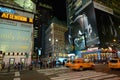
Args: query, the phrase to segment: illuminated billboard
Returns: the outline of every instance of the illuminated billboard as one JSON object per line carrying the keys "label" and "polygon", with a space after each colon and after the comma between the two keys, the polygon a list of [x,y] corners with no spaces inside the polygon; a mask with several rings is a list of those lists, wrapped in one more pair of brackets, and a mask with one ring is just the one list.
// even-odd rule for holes
{"label": "illuminated billboard", "polygon": [[9,20],[1,19],[0,20],[0,50],[4,52],[30,52],[32,47],[32,40],[33,36],[32,38],[33,28],[33,24],[23,23]]}
{"label": "illuminated billboard", "polygon": [[[83,4],[85,5],[81,5],[83,6],[77,10],[73,16],[74,16],[73,21],[73,23],[69,26],[71,26],[70,30],[71,28],[70,32],[72,32],[68,35],[70,36],[69,39],[69,41],[71,36],[72,38],[72,43],[74,46],[74,50],[79,50],[86,49],[88,47],[92,47],[97,45],[100,44],[98,34],[96,22],[96,18],[93,4],[91,0],[87,0],[89,1]],[[70,41],[69,42],[70,44]]]}
{"label": "illuminated billboard", "polygon": [[[0,0],[1,1],[1,5],[6,6],[13,8],[27,11],[35,13],[36,11],[36,4],[34,3],[30,0]],[[5,9],[4,8],[4,10],[5,10]],[[10,10],[10,9],[9,8],[9,10]]]}
{"label": "illuminated billboard", "polygon": [[35,4],[30,0],[15,0],[13,1],[19,5],[19,6],[23,7],[26,11],[35,12],[36,8]]}
{"label": "illuminated billboard", "polygon": [[0,12],[0,18],[12,20],[17,21],[28,23],[33,23],[33,18],[29,18],[24,16],[17,15],[8,13],[4,13]]}

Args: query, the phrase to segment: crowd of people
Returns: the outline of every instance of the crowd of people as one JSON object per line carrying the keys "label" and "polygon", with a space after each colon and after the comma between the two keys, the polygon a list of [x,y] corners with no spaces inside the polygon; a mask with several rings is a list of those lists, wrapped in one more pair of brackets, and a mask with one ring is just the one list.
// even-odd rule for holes
{"label": "crowd of people", "polygon": [[34,61],[32,61],[32,65],[35,67],[39,67],[40,69],[43,68],[53,68],[63,66],[65,62],[64,61],[62,62],[58,60],[52,59],[54,60],[41,60],[43,59],[39,60],[38,62]]}
{"label": "crowd of people", "polygon": [[40,59],[39,61],[31,61],[31,63],[30,64],[26,64],[22,62],[18,62],[18,63],[15,62],[14,64],[10,64],[10,63],[5,64],[5,63],[4,61],[1,65],[0,63],[0,71],[7,70],[7,72],[14,71],[22,71],[24,69],[28,70],[32,70],[34,68],[44,69],[49,68],[53,68],[57,67],[64,66],[65,62],[64,61],[62,62],[58,60],[52,59],[54,60],[44,60]]}
{"label": "crowd of people", "polygon": [[13,68],[14,71],[18,71],[16,70],[20,71],[23,70],[23,69],[25,66],[26,65],[21,62],[16,63],[12,64],[9,63],[5,64],[5,62],[2,62],[0,65],[0,71],[7,70],[7,72],[10,72]]}

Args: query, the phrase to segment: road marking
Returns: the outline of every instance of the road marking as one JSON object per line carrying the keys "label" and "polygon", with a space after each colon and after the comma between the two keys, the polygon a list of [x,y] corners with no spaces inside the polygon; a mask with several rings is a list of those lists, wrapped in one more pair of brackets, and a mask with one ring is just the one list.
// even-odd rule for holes
{"label": "road marking", "polygon": [[12,80],[22,80],[19,78],[15,78]]}
{"label": "road marking", "polygon": [[20,76],[20,72],[15,72],[15,77]]}
{"label": "road marking", "polygon": [[63,73],[67,71],[65,70],[68,70],[68,68],[60,67],[62,68],[57,68],[47,69],[37,70],[37,72],[42,73],[44,73],[46,75],[50,75],[59,73]]}
{"label": "road marking", "polygon": [[101,77],[92,78],[90,79],[97,80],[107,78],[116,77],[118,75],[111,74],[110,75],[100,76]]}
{"label": "road marking", "polygon": [[100,80],[98,79],[103,80],[103,79],[106,80],[119,80],[120,78],[119,76],[118,78],[118,76],[114,74],[110,74],[101,72],[97,72],[92,70],[80,71],[70,71],[67,69],[60,69],[62,70],[58,69],[59,70],[55,69],[49,69],[45,70],[36,70],[40,73],[42,73],[46,75],[54,75],[54,74],[57,76],[53,76],[49,79],[54,80]]}
{"label": "road marking", "polygon": [[22,80],[18,77],[20,77],[20,72],[15,72],[15,78],[12,79],[15,80]]}
{"label": "road marking", "polygon": [[84,73],[78,72],[80,73],[66,75],[64,76],[62,76],[51,78],[53,80],[60,80],[62,77],[63,80],[67,80],[65,79],[70,80],[78,80],[87,78],[100,76],[104,75],[108,75],[105,73],[98,73],[94,72],[90,73],[91,72],[87,73],[82,72]]}
{"label": "road marking", "polygon": [[103,80],[120,80],[120,77],[113,77],[115,78],[105,79]]}

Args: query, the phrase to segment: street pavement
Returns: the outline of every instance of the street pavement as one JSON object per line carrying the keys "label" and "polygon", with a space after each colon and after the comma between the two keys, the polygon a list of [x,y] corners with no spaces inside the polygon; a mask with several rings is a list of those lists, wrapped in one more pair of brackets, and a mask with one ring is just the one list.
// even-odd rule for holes
{"label": "street pavement", "polygon": [[120,77],[119,76],[115,74],[111,74],[102,72],[99,72],[92,70],[76,71],[62,70],[51,70],[47,69],[49,70],[37,70],[39,73],[43,73],[44,75],[49,76],[50,80],[120,80]]}
{"label": "street pavement", "polygon": [[[12,71],[8,73],[9,72],[4,71],[0,72],[0,80],[120,80],[120,73],[119,75],[120,70],[110,71],[105,69],[103,65],[96,65],[100,67],[95,68],[98,70],[90,70],[78,71],[74,71],[68,68],[64,67],[55,68],[43,69],[34,68],[33,70],[23,70],[19,72],[20,71],[14,71],[10,70]],[[114,74],[117,73],[119,74]]]}

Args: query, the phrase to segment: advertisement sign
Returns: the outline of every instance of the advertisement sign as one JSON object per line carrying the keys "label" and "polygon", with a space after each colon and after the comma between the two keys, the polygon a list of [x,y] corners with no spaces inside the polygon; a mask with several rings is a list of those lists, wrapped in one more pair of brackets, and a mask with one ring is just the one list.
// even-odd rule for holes
{"label": "advertisement sign", "polygon": [[3,7],[0,7],[0,12],[12,13],[13,14],[17,12],[15,10]]}
{"label": "advertisement sign", "polygon": [[75,38],[74,41],[75,46],[75,50],[78,50],[85,49],[85,47],[90,47],[92,46],[100,43],[99,40],[98,34],[97,30],[96,19],[94,8],[92,3],[91,3],[87,6],[77,14],[75,19],[74,20],[74,24],[73,22],[72,29],[73,37]]}
{"label": "advertisement sign", "polygon": [[35,3],[34,3],[30,0],[12,0],[19,5],[19,6],[24,8],[24,10],[32,12],[35,12],[36,8]]}
{"label": "advertisement sign", "polygon": [[16,21],[28,23],[33,23],[33,18],[29,18],[27,17],[14,14],[8,13],[6,13],[2,12],[4,13],[0,12],[0,18],[11,20]]}
{"label": "advertisement sign", "polygon": [[32,24],[17,22],[9,20],[0,19],[0,50],[4,52],[30,52],[30,51],[32,47],[32,36],[33,28],[33,24]]}

